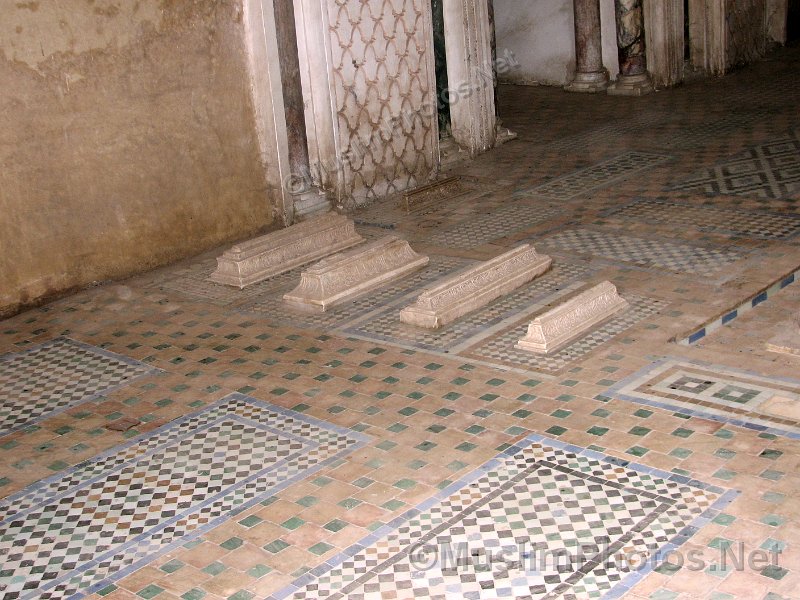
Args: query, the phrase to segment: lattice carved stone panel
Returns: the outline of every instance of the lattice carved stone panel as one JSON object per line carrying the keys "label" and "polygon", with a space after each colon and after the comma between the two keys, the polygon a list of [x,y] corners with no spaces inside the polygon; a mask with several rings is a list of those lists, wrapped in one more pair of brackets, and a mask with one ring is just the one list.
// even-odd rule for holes
{"label": "lattice carved stone panel", "polygon": [[436,130],[435,91],[432,73],[432,49],[430,45],[430,0],[329,0],[328,9],[331,35],[332,79],[343,178],[340,180],[342,200],[347,204],[358,204],[424,183],[435,167],[434,157]]}

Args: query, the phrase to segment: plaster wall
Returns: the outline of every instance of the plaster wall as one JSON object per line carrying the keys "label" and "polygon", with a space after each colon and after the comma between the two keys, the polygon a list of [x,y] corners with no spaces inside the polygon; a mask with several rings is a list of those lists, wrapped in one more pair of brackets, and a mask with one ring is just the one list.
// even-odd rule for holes
{"label": "plaster wall", "polygon": [[[502,75],[501,82],[531,85],[539,84],[561,86],[571,82],[575,67],[575,42],[572,0],[495,0],[495,9],[498,55],[502,56],[506,50],[512,51],[520,66]],[[619,67],[617,52],[613,0],[601,0],[603,61],[612,79],[617,77]]]}
{"label": "plaster wall", "polygon": [[266,185],[250,90],[241,0],[198,2],[191,0],[56,0],[38,1],[0,0],[0,195],[0,315],[66,290],[96,281],[126,276],[257,232],[272,222],[273,208]]}

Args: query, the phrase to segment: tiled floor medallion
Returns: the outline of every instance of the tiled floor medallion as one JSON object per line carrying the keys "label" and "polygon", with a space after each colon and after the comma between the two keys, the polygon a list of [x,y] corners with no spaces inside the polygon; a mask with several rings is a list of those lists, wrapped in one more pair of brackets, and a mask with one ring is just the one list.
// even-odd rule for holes
{"label": "tiled floor medallion", "polygon": [[47,417],[129,384],[138,378],[159,371],[152,367],[131,359],[67,338],[58,338],[21,352],[0,356],[0,436],[16,431]]}
{"label": "tiled floor medallion", "polygon": [[537,245],[537,249],[554,248],[636,264],[642,266],[663,269],[673,272],[683,272],[709,276],[745,257],[739,252],[663,241],[651,238],[637,238],[610,231],[600,231],[580,228],[567,230],[543,239]]}
{"label": "tiled floor medallion", "polygon": [[446,247],[466,249],[477,247],[496,239],[508,236],[518,230],[540,224],[562,215],[561,208],[554,206],[546,206],[526,204],[512,204],[498,209],[486,215],[480,215],[471,218],[467,221],[456,225],[437,233],[430,238],[430,243]]}
{"label": "tiled floor medallion", "polygon": [[800,381],[769,378],[723,366],[673,358],[666,358],[647,367],[615,385],[604,394],[608,396],[728,423],[759,431],[800,439]]}
{"label": "tiled floor medallion", "polygon": [[312,600],[329,598],[368,599],[396,598],[467,599],[515,598],[519,599],[620,597],[657,565],[659,560],[681,545],[733,500],[737,493],[631,463],[534,435],[377,531],[343,553],[329,560],[272,597]]}
{"label": "tiled floor medallion", "polygon": [[749,211],[703,206],[650,199],[643,199],[606,213],[606,218],[623,223],[628,223],[632,220],[648,223],[665,224],[683,229],[689,228],[703,231],[728,234],[740,237],[759,239],[785,239],[795,236],[800,230],[800,218],[796,215]]}
{"label": "tiled floor medallion", "polygon": [[535,196],[555,200],[568,200],[578,195],[610,184],[616,181],[627,178],[643,170],[648,169],[668,161],[671,157],[660,154],[641,152],[627,152],[611,159],[581,170],[576,171],[524,191],[524,195]]}
{"label": "tiled floor medallion", "polygon": [[232,394],[200,412],[184,417],[56,476],[0,501],[0,588],[7,598],[65,598],[97,591],[230,518],[232,512],[252,506],[365,444],[368,437],[238,394]]}
{"label": "tiled floor medallion", "polygon": [[528,320],[521,322],[462,353],[464,357],[490,362],[498,363],[508,366],[549,373],[557,373],[643,320],[657,313],[665,307],[667,303],[654,299],[625,294],[625,298],[630,304],[630,308],[559,350],[549,355],[541,355],[517,349],[515,345],[527,332]]}
{"label": "tiled floor medallion", "polygon": [[747,196],[764,199],[788,199],[797,198],[800,193],[800,135],[797,132],[778,138],[768,143],[751,148],[712,167],[704,169],[690,177],[670,187],[670,189],[688,192],[698,192],[710,195],[732,195]]}

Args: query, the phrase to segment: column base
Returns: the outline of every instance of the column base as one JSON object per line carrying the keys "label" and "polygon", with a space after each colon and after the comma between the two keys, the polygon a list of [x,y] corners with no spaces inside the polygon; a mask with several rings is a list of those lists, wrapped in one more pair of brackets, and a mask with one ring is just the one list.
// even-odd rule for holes
{"label": "column base", "polygon": [[304,221],[311,217],[326,213],[331,210],[331,205],[330,201],[325,193],[315,188],[313,188],[307,191],[292,195],[294,207],[294,219],[297,221]]}
{"label": "column base", "polygon": [[604,68],[601,72],[590,72],[586,73],[580,72],[576,73],[575,79],[570,83],[564,87],[564,91],[579,93],[595,93],[605,91],[609,85],[609,74]]}
{"label": "column base", "polygon": [[497,127],[495,148],[503,144],[513,140],[517,139],[518,135],[514,132],[498,123]]}
{"label": "column base", "polygon": [[640,96],[647,95],[655,90],[649,71],[638,75],[619,75],[618,80],[607,89],[608,95],[625,96]]}

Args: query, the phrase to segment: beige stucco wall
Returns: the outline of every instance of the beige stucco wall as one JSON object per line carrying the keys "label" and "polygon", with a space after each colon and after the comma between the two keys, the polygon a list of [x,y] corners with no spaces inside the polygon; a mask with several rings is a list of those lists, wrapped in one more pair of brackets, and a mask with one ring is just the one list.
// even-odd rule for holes
{"label": "beige stucco wall", "polygon": [[265,186],[247,72],[241,0],[50,0],[34,1],[0,0],[0,265],[0,315],[72,287],[124,276],[257,232],[272,221],[273,206]]}

